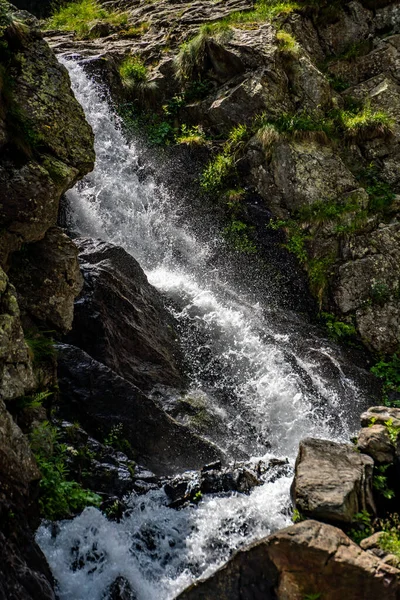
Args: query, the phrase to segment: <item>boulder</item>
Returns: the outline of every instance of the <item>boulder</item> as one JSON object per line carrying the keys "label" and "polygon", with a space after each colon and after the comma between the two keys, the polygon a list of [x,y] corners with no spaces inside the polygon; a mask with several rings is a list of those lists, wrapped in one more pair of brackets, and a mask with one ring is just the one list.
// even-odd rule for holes
{"label": "boulder", "polygon": [[400,570],[390,566],[371,553],[364,551],[347,537],[341,530],[329,525],[310,520],[291,526],[238,551],[228,562],[208,579],[196,582],[178,596],[176,600],[241,600],[247,599],[280,600],[302,600],[313,597],[328,600],[339,600],[346,598],[353,600],[375,600],[379,598],[394,600],[398,598],[400,593]]}
{"label": "boulder", "polygon": [[96,360],[102,362],[120,376],[144,390],[150,389],[156,385],[181,386],[184,382],[179,365],[181,358],[172,316],[164,308],[162,297],[158,291],[148,283],[147,278],[137,261],[122,248],[101,241],[85,238],[75,240],[79,250],[79,260],[84,279],[83,289],[75,304],[73,328],[67,339],[72,344],[81,348]]}
{"label": "boulder", "polygon": [[400,429],[400,409],[396,408],[381,406],[371,407],[361,415],[361,422],[362,428],[358,434],[357,445],[360,451],[370,456],[378,463],[383,464],[392,463],[400,458],[400,444],[397,433]]}
{"label": "boulder", "polygon": [[266,148],[259,144],[253,143],[249,145],[250,180],[271,208],[276,216],[284,218],[302,208],[324,200],[329,201],[333,198],[346,202],[350,195],[359,201],[361,209],[368,197],[360,191],[357,181],[331,146],[319,143],[315,140],[288,140],[283,137],[278,137],[271,146]]}
{"label": "boulder", "polygon": [[271,459],[267,464],[262,462],[256,463],[236,463],[223,467],[220,461],[203,467],[200,472],[186,472],[171,479],[165,483],[164,489],[171,502],[170,507],[179,508],[191,502],[197,502],[202,496],[207,494],[230,495],[234,492],[248,495],[254,487],[261,485],[267,480],[274,481],[280,477],[291,475],[291,468],[287,460]]}
{"label": "boulder", "polygon": [[83,281],[80,271],[77,257],[78,251],[73,242],[57,227],[52,227],[46,233],[44,238],[40,241],[32,244],[28,244],[20,251],[13,255],[9,277],[18,290],[18,302],[21,310],[26,316],[27,322],[31,321],[45,328],[58,330],[63,333],[67,332],[72,325],[75,298],[81,290]]}
{"label": "boulder", "polygon": [[364,428],[374,424],[381,425],[385,425],[389,420],[394,427],[400,427],[400,409],[398,408],[382,406],[374,406],[368,408],[368,410],[362,413],[360,418],[361,422],[361,426]]}
{"label": "boulder", "polygon": [[107,589],[103,596],[103,600],[137,600],[137,595],[133,589],[129,581],[120,575]]}
{"label": "boulder", "polygon": [[384,425],[377,424],[361,429],[358,435],[357,444],[358,449],[363,453],[371,456],[376,463],[393,463],[395,456],[395,448],[389,436],[388,428]]}
{"label": "boulder", "polygon": [[372,484],[373,460],[368,456],[359,453],[354,445],[309,438],[301,441],[295,467],[295,475],[292,487],[292,496],[294,504],[301,514],[308,517],[330,522],[351,523],[355,515],[363,510],[375,512],[375,507],[372,492]]}
{"label": "boulder", "polygon": [[199,468],[208,462],[223,459],[223,453],[216,446],[195,434],[166,415],[160,404],[142,393],[136,386],[119,376],[109,368],[95,360],[79,348],[63,344],[58,344],[58,373],[61,398],[61,412],[69,420],[77,419],[90,434],[97,438],[99,434],[105,437],[114,426],[120,428],[120,437],[131,445],[136,460],[151,469],[157,474],[171,474],[179,470],[191,468]]}

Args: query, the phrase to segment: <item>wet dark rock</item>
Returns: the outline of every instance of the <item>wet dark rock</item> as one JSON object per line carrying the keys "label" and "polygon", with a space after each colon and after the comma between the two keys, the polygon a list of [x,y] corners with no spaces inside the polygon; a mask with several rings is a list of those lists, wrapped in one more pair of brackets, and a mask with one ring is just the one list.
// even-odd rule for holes
{"label": "wet dark rock", "polygon": [[103,600],[137,600],[137,596],[131,585],[128,580],[121,576],[119,576],[109,587],[106,591],[103,596]]}
{"label": "wet dark rock", "polygon": [[191,502],[198,502],[202,496],[208,494],[229,495],[233,493],[241,493],[248,494],[255,487],[261,485],[267,480],[274,481],[280,477],[291,474],[291,469],[287,461],[272,459],[267,463],[262,462],[256,463],[235,463],[223,468],[220,461],[204,466],[200,472],[189,472],[179,475],[165,483],[164,489],[171,502],[170,506],[174,508],[181,508]]}
{"label": "wet dark rock", "polygon": [[120,437],[130,444],[136,460],[149,468],[158,474],[166,474],[189,468],[199,468],[210,460],[222,459],[223,453],[215,446],[176,422],[165,413],[160,405],[145,395],[135,386],[115,373],[109,368],[93,359],[83,351],[73,346],[58,344],[59,384],[61,395],[61,411],[67,419],[77,419],[90,434],[96,437],[100,435],[104,438],[116,426],[120,431]]}
{"label": "wet dark rock", "polygon": [[396,600],[400,592],[400,571],[386,563],[372,553],[364,551],[350,539],[338,528],[315,521],[309,520],[284,529],[249,546],[235,553],[228,563],[207,579],[196,582],[183,592],[177,596],[177,600],[254,600],[302,600],[320,595],[324,600],[338,600],[342,598],[350,598],[354,600],[375,600],[380,597],[389,600]]}
{"label": "wet dark rock", "polygon": [[333,442],[326,440],[308,438],[301,442],[295,468],[295,476],[292,486],[292,496],[295,507],[305,516],[330,522],[351,523],[355,515],[364,510],[374,513],[376,512],[372,491],[372,483],[373,461],[369,456],[359,453],[354,445]]}
{"label": "wet dark rock", "polygon": [[181,358],[173,319],[164,307],[162,298],[158,291],[148,283],[146,276],[136,260],[120,247],[97,240],[83,238],[75,241],[79,249],[79,260],[84,278],[84,287],[75,304],[73,328],[67,339],[72,344],[81,348],[96,360],[103,363],[119,375],[144,390],[148,390],[158,384],[162,384],[176,387],[184,384],[184,379],[180,367]]}

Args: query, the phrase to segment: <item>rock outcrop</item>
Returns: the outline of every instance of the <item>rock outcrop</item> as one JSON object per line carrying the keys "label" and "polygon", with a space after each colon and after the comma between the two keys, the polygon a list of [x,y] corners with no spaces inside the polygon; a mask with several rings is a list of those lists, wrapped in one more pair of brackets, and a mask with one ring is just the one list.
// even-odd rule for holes
{"label": "rock outcrop", "polygon": [[62,413],[68,418],[78,419],[85,429],[94,437],[107,435],[113,426],[121,426],[121,436],[129,442],[137,460],[158,474],[166,474],[189,468],[198,468],[211,461],[223,459],[223,454],[216,446],[200,437],[184,426],[179,424],[166,414],[158,403],[144,394],[137,387],[121,377],[107,367],[76,347],[58,344],[59,381]]}
{"label": "rock outcrop", "polygon": [[217,597],[220,600],[241,600],[245,598],[261,598],[271,600],[304,600],[305,597],[318,596],[327,600],[338,600],[351,597],[352,600],[375,600],[380,597],[390,600],[395,600],[400,592],[400,571],[386,564],[373,554],[364,551],[347,537],[342,531],[332,526],[313,521],[306,521],[280,531],[237,552],[229,562],[208,579],[195,583],[177,597],[177,600],[211,600]]}
{"label": "rock outcrop", "polygon": [[373,461],[369,456],[358,453],[355,446],[311,438],[301,441],[295,468],[295,475],[292,487],[292,496],[294,504],[301,514],[308,517],[336,523],[349,524],[353,521],[354,516],[364,510],[375,512],[374,500],[372,493],[372,483]]}
{"label": "rock outcrop", "polygon": [[119,375],[143,390],[148,390],[159,384],[174,387],[180,387],[185,383],[180,366],[182,360],[172,317],[164,307],[160,293],[148,283],[147,277],[135,259],[122,248],[98,240],[86,239],[76,239],[75,243],[79,250],[79,260],[84,280],[84,287],[75,304],[74,321],[72,330],[68,337],[68,342],[82,349],[96,360],[104,364]]}
{"label": "rock outcrop", "polygon": [[65,333],[71,329],[74,313],[74,300],[81,290],[83,284],[83,280],[77,259],[78,251],[75,244],[57,227],[50,227],[42,240],[33,244],[29,244],[21,251],[14,254],[9,275],[18,292],[17,296],[24,324],[27,329],[34,324],[39,324],[45,329],[55,330]]}

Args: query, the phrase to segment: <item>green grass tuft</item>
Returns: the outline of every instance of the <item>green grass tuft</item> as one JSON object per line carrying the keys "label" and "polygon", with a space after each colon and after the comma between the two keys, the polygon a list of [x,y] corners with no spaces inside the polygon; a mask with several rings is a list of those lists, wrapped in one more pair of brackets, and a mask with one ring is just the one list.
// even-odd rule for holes
{"label": "green grass tuft", "polygon": [[61,6],[45,23],[45,29],[55,29],[65,31],[74,31],[79,39],[86,39],[92,37],[96,37],[96,34],[91,34],[90,30],[93,25],[100,22],[109,24],[118,27],[122,27],[126,25],[128,21],[128,15],[124,12],[110,11],[104,8],[95,0],[80,0]]}
{"label": "green grass tuft", "polygon": [[119,67],[119,72],[123,85],[127,87],[133,87],[145,84],[148,80],[148,70],[141,59],[137,56],[127,56],[122,62]]}

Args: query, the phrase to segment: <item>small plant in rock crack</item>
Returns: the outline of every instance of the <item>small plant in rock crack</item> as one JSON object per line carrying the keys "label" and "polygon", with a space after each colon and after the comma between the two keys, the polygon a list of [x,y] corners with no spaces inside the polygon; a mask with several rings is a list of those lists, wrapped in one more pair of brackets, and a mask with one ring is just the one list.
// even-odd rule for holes
{"label": "small plant in rock crack", "polygon": [[379,465],[374,467],[373,484],[373,488],[381,495],[385,498],[389,500],[393,499],[395,495],[395,491],[388,487],[387,478],[386,472],[390,465],[388,464],[386,465]]}
{"label": "small plant in rock crack", "polygon": [[366,510],[362,510],[362,511],[356,514],[353,519],[353,523],[354,527],[350,530],[348,534],[351,539],[358,544],[364,539],[368,537],[374,533],[371,515]]}
{"label": "small plant in rock crack", "polygon": [[371,369],[371,372],[378,378],[382,379],[383,383],[382,389],[383,403],[387,406],[400,407],[400,401],[395,397],[400,395],[400,359],[397,353],[395,353],[390,360],[381,360],[374,365]]}
{"label": "small plant in rock crack", "polygon": [[39,485],[39,503],[42,517],[52,520],[56,520],[68,517],[82,510],[89,505],[99,506],[101,501],[100,496],[81,487],[79,483],[70,479],[66,463],[67,446],[58,442],[58,431],[49,421],[44,421],[33,430],[30,436],[30,444],[42,476]]}

